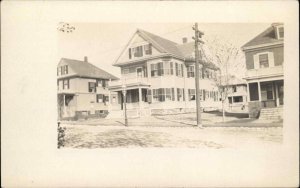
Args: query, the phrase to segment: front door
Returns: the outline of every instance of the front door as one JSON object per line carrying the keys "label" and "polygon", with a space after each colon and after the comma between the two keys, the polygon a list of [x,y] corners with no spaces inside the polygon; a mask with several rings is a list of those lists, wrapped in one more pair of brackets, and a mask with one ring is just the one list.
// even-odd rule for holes
{"label": "front door", "polygon": [[279,104],[282,105],[284,104],[284,85],[282,80],[281,82],[279,82],[277,83],[278,89]]}

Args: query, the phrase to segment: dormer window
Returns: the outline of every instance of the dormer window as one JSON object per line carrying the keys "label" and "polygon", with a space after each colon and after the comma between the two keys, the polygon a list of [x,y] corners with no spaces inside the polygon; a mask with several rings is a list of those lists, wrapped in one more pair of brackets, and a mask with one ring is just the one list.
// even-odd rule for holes
{"label": "dormer window", "polygon": [[278,27],[277,29],[278,35],[278,39],[283,39],[284,37],[284,27]]}

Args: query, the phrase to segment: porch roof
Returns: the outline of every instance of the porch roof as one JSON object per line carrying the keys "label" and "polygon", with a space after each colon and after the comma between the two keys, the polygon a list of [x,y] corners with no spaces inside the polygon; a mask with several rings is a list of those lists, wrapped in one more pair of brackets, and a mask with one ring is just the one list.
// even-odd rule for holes
{"label": "porch roof", "polygon": [[[131,83],[125,84],[126,88],[126,90],[136,89],[141,88],[149,88],[151,85],[147,83],[141,82],[137,82],[135,83]],[[117,85],[113,85],[108,87],[110,91],[122,91],[123,89],[122,84],[115,84]]]}

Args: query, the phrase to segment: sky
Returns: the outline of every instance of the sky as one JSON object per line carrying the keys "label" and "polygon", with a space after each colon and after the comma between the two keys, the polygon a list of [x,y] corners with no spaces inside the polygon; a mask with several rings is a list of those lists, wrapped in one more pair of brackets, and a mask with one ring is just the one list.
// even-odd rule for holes
{"label": "sky", "polygon": [[[183,37],[187,37],[189,42],[193,41],[192,37],[195,31],[192,29],[193,23],[69,23],[76,28],[72,33],[57,31],[58,37],[58,60],[63,57],[72,59],[83,60],[86,55],[88,58],[89,62],[120,78],[120,67],[111,66],[125,47],[128,42],[137,29],[142,29],[165,38],[180,44]],[[233,43],[238,49],[243,45],[262,32],[272,24],[270,23],[198,23],[198,29],[204,32],[204,37],[217,37]]]}

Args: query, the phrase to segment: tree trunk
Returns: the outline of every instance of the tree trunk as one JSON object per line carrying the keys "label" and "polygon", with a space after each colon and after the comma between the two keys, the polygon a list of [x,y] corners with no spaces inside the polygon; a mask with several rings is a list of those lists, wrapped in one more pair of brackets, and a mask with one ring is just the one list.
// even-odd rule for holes
{"label": "tree trunk", "polygon": [[225,100],[222,100],[222,121],[225,122],[225,105],[224,104]]}

